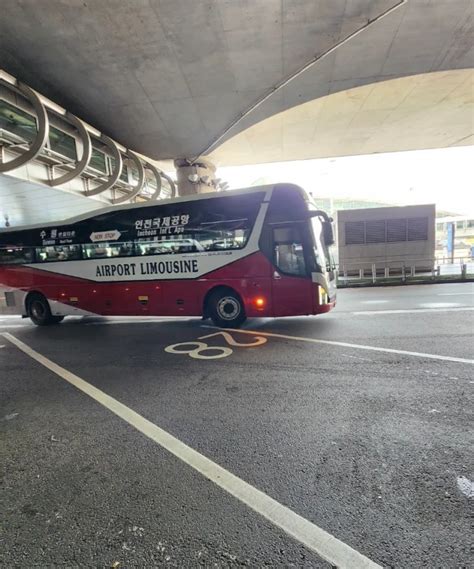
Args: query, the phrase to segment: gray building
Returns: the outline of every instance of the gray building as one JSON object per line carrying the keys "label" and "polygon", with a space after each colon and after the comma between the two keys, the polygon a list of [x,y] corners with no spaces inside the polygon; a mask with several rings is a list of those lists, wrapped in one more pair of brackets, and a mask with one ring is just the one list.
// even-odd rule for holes
{"label": "gray building", "polygon": [[404,266],[406,271],[424,271],[433,269],[435,255],[435,204],[412,206],[371,208],[340,211],[337,214],[337,224],[339,267],[340,274],[358,274],[362,269],[366,275],[374,270],[379,274],[389,272],[401,272]]}

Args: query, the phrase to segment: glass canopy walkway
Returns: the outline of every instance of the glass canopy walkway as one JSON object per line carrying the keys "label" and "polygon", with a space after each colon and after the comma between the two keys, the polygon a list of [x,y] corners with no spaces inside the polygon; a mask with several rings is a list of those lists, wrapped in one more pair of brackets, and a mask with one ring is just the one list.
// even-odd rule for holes
{"label": "glass canopy walkway", "polygon": [[33,182],[63,189],[76,194],[91,197],[113,204],[154,200],[176,196],[174,181],[150,161],[122,146],[107,136],[6,73],[0,70],[0,173],[4,173]]}

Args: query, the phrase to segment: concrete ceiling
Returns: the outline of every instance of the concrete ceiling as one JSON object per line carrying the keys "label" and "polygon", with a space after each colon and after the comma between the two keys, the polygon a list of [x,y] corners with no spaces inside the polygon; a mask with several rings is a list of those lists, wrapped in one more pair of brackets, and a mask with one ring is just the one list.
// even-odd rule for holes
{"label": "concrete ceiling", "polygon": [[[244,112],[286,78],[290,77],[311,60],[395,4],[400,0],[104,0],[2,0],[0,23],[0,62],[4,69],[123,144],[152,158],[192,157],[200,154],[224,134],[222,141],[281,111],[333,93],[398,77],[445,70],[473,67],[473,0],[410,0],[280,89],[227,132],[227,128]],[[225,155],[220,153],[220,161],[227,163]]]}
{"label": "concrete ceiling", "polygon": [[447,71],[399,78],[342,91],[302,104],[268,118],[238,134],[220,146],[212,153],[211,158],[216,164],[235,165],[319,158],[448,147],[474,144],[474,70]]}

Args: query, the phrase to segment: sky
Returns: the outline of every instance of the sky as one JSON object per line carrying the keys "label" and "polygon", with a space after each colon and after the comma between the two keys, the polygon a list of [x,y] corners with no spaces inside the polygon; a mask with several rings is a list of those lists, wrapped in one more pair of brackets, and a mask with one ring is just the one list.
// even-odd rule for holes
{"label": "sky", "polygon": [[252,186],[264,179],[264,183],[289,182],[296,183],[312,193],[314,197],[338,197],[364,199],[399,205],[435,203],[438,210],[443,210],[462,215],[474,216],[474,146],[427,150],[335,158],[300,161],[233,167],[222,167],[218,169],[217,175],[229,183],[231,189]]}

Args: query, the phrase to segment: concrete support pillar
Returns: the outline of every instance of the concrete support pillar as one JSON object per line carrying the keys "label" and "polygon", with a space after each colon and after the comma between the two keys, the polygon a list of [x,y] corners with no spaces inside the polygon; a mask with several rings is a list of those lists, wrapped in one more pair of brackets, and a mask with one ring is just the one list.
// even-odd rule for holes
{"label": "concrete support pillar", "polygon": [[178,159],[174,162],[177,174],[178,195],[181,196],[212,192],[217,191],[218,182],[216,179],[216,167],[210,162],[204,159],[200,159],[194,162],[184,159]]}

